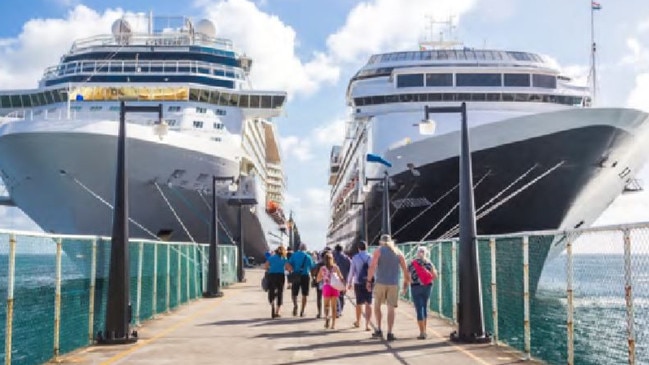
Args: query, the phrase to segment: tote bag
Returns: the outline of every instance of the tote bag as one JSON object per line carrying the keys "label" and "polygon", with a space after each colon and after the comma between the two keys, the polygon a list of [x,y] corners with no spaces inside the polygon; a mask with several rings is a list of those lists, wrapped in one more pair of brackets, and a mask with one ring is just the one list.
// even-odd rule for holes
{"label": "tote bag", "polygon": [[332,271],[331,273],[330,280],[330,285],[335,289],[339,291],[341,291],[345,290],[345,283],[343,283],[342,279],[339,277],[337,273]]}

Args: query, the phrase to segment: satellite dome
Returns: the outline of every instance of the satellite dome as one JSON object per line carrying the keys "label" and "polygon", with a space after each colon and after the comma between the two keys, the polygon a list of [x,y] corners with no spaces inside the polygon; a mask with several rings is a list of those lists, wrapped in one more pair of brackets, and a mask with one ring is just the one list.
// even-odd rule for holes
{"label": "satellite dome", "polygon": [[130,24],[126,20],[122,19],[118,19],[113,23],[111,28],[112,30],[113,35],[119,35],[132,33],[131,32],[132,29]]}
{"label": "satellite dome", "polygon": [[196,24],[195,28],[195,32],[197,33],[201,33],[207,36],[214,38],[216,35],[216,29],[214,25],[211,21],[206,19],[202,19]]}

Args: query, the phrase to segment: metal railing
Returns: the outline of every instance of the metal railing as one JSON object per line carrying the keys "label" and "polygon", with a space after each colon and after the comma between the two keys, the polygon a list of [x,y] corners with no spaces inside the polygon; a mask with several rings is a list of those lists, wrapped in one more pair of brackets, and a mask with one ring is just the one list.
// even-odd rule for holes
{"label": "metal railing", "polygon": [[[4,363],[39,364],[51,359],[55,360],[62,354],[93,343],[97,332],[104,329],[110,255],[110,238],[102,237],[55,235],[0,230],[0,299],[7,304],[0,306],[0,333],[0,339],[6,346],[2,355]],[[189,243],[164,242],[147,240],[131,240],[129,248],[131,281],[130,289],[132,325],[136,326],[160,313],[168,312],[183,304],[202,296],[206,279],[208,246]],[[222,245],[219,250],[221,254],[221,283],[227,285],[236,282],[237,251],[235,246]]]}

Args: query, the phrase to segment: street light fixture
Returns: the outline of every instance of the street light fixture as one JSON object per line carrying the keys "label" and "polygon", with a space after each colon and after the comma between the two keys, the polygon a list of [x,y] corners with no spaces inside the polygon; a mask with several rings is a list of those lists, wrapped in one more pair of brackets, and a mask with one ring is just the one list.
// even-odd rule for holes
{"label": "street light fixture", "polygon": [[230,186],[234,185],[235,180],[235,176],[220,177],[212,175],[212,210],[210,232],[210,241],[208,257],[208,268],[207,291],[202,295],[207,298],[221,297],[224,295],[220,286],[220,275],[221,269],[218,242],[218,211],[216,187],[218,181],[229,181],[231,182]]}
{"label": "street light fixture", "polygon": [[458,330],[451,334],[451,340],[456,342],[475,343],[485,343],[490,342],[489,335],[485,333],[482,315],[482,300],[479,267],[477,256],[476,222],[469,137],[466,108],[464,101],[459,107],[433,107],[425,106],[425,121],[432,121],[429,114],[438,113],[442,114],[461,113],[461,142],[459,187],[460,191],[460,240],[459,279]]}

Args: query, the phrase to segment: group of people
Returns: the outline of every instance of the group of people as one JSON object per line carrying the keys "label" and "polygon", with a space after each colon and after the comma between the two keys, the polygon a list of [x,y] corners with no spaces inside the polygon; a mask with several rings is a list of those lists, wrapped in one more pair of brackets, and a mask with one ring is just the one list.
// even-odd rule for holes
{"label": "group of people", "polygon": [[[358,245],[358,252],[350,259],[339,244],[333,250],[326,248],[322,253],[307,253],[305,243],[288,258],[286,248],[281,246],[267,258],[265,265],[268,275],[268,299],[271,306],[271,318],[281,317],[280,311],[283,303],[283,294],[287,276],[291,278],[290,286],[293,305],[292,315],[304,317],[310,286],[316,290],[317,298],[317,318],[322,318],[324,305],[325,328],[335,329],[336,319],[341,316],[344,308],[346,292],[353,290],[356,302],[354,327],[358,328],[363,315],[365,331],[371,331],[370,325],[373,305],[376,329],[371,336],[375,338],[383,338],[381,305],[387,304],[387,328],[386,339],[393,342],[396,338],[392,332],[395,319],[395,310],[398,306],[400,277],[403,276],[402,294],[410,289],[417,316],[417,323],[420,333],[418,339],[426,339],[426,320],[433,279],[437,277],[436,269],[429,259],[428,249],[424,246],[420,246],[414,259],[408,264],[403,254],[395,245],[390,235],[383,234],[379,240],[380,246],[371,255],[367,253],[367,242],[361,241]],[[301,302],[298,307],[298,297],[301,293]]]}

